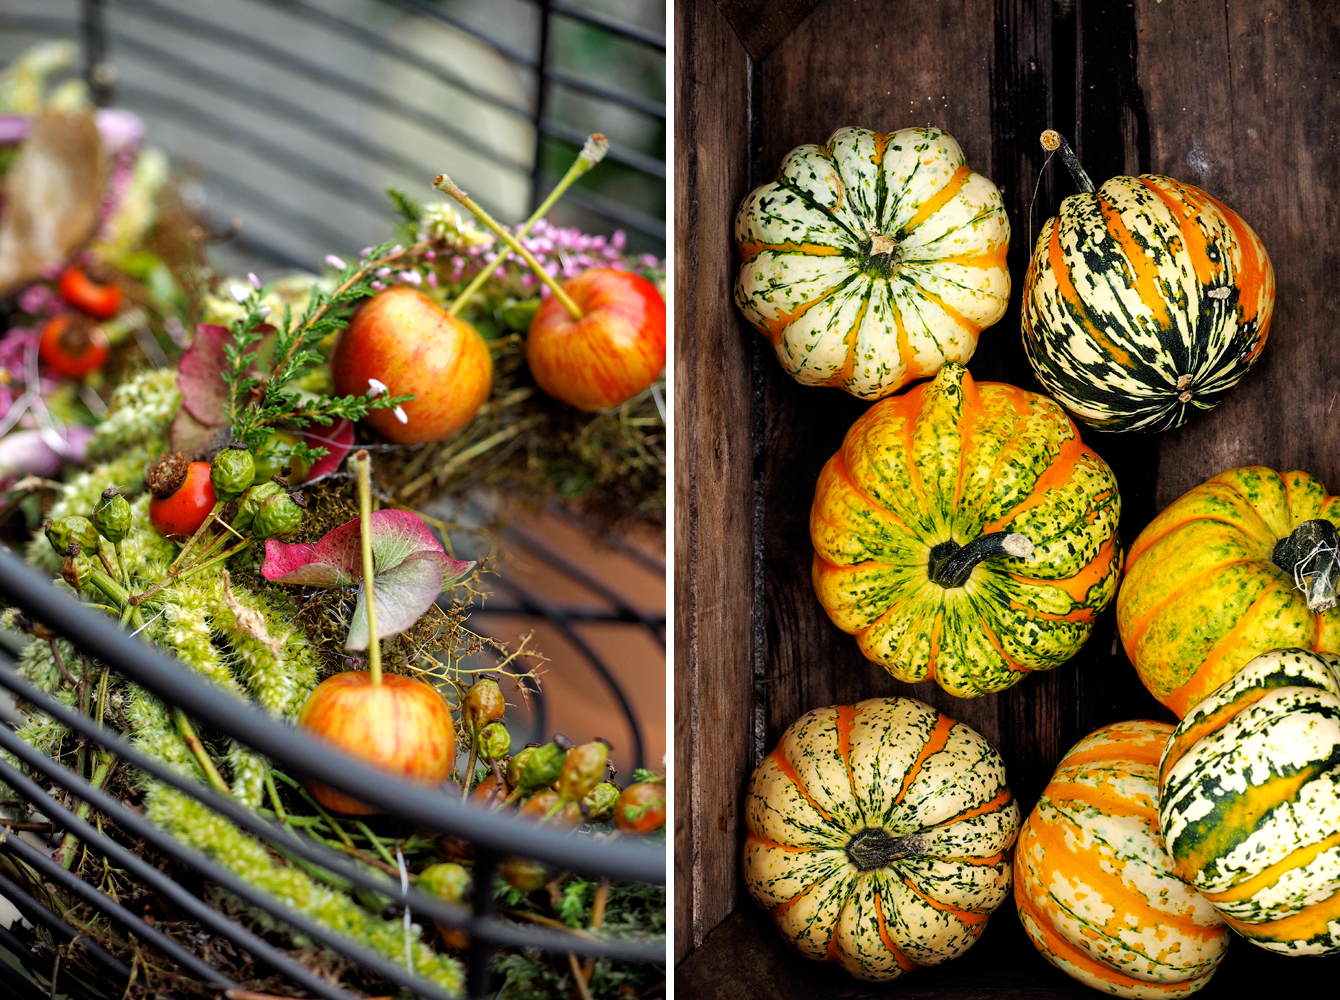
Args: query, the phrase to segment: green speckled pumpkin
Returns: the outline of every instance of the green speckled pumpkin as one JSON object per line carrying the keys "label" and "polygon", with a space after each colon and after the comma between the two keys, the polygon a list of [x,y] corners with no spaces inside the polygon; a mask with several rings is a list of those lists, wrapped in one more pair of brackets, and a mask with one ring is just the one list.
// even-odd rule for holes
{"label": "green speckled pumpkin", "polygon": [[801,384],[839,387],[863,399],[882,398],[917,378],[934,374],[945,361],[966,362],[974,352],[980,332],[1003,316],[1011,288],[1005,257],[1011,232],[999,189],[987,178],[971,171],[957,142],[945,132],[928,126],[883,134],[860,128],[838,129],[824,146],[804,145],[790,151],[776,179],[750,193],[736,214],[735,234],[742,261],[734,300],[751,323],[768,338],[785,370]]}
{"label": "green speckled pumpkin", "polygon": [[933,679],[956,697],[974,697],[1013,686],[1029,671],[1051,669],[1077,653],[1115,592],[1122,562],[1116,531],[1121,507],[1116,480],[1109,466],[1081,441],[1076,427],[1052,399],[1002,383],[976,383],[964,367],[950,363],[930,382],[871,407],[849,430],[840,449],[821,471],[810,516],[814,587],[821,603],[836,626],[855,635],[861,651],[905,683]]}
{"label": "green speckled pumpkin", "polygon": [[990,914],[1009,896],[1010,851],[1018,832],[1021,814],[1006,783],[1003,762],[995,749],[974,731],[914,699],[889,698],[815,710],[796,720],[752,776],[745,803],[747,833],[743,861],[745,884],[755,902],[770,912],[779,931],[804,957],[835,962],[857,978],[875,981],[896,979],[919,965],[936,965],[962,954],[978,940]]}
{"label": "green speckled pumpkin", "polygon": [[1340,656],[1299,649],[1279,649],[1260,655],[1188,712],[1173,734],[1161,761],[1160,824],[1165,843],[1177,871],[1214,905],[1229,926],[1260,947],[1287,955],[1325,955],[1340,952]]}

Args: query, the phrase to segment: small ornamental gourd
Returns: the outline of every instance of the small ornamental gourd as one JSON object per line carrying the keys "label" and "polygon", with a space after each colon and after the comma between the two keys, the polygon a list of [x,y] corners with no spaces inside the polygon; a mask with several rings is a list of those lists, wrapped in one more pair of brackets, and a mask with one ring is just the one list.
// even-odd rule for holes
{"label": "small ornamental gourd", "polygon": [[978,734],[915,699],[887,698],[814,710],[795,721],[752,775],[745,803],[747,830],[743,860],[745,884],[755,903],[768,910],[782,936],[804,957],[838,963],[856,978],[873,981],[896,979],[919,965],[936,965],[962,954],[976,942],[992,913],[1010,893],[1010,850],[1018,831],[1020,812],[1006,784],[1001,756]]}
{"label": "small ornamental gourd", "polygon": [[1218,909],[1226,923],[1257,946],[1287,955],[1325,955],[1340,952],[1340,656],[1301,649],[1279,649],[1260,655],[1187,713],[1175,731],[1161,762],[1160,823],[1165,843],[1178,872]]}
{"label": "small ornamental gourd", "polygon": [[1066,754],[1020,832],[1014,863],[1014,892],[1021,922],[1031,941],[1051,964],[1088,986],[1110,995],[1154,999],[1189,995],[1206,984],[1225,955],[1230,934],[1213,907],[1175,873],[1165,851],[1158,824],[1159,762],[1174,727],[1158,721],[1131,721],[1108,725],[1084,738]]}
{"label": "small ornamental gourd", "polygon": [[1058,216],[1044,224],[1026,273],[1022,309],[1023,345],[1039,380],[1068,410],[1092,427],[1116,431],[1162,431],[1182,425],[1196,410],[1210,410],[1246,374],[1266,344],[1276,284],[1269,257],[1256,233],[1234,212],[1201,189],[1162,175],[1117,176],[1095,188],[1064,139],[1051,130],[1043,135],[1044,149],[1059,150],[1081,192],[1064,200]]}
{"label": "small ornamental gourd", "polygon": [[810,518],[814,588],[823,607],[837,627],[854,635],[863,654],[906,683],[932,678],[956,697],[974,697],[1012,687],[1030,671],[1051,669],[1073,656],[1088,638],[1095,619],[1114,596],[1122,563],[1117,531],[1121,505],[1116,480],[1108,465],[1081,441],[1076,427],[1052,399],[1001,383],[976,383],[964,367],[949,363],[934,380],[872,407],[850,427],[842,446],[820,473]]}
{"label": "small ornamental gourd", "polygon": [[918,378],[935,374],[945,361],[966,362],[974,353],[979,333],[1004,315],[1011,286],[1005,258],[1011,231],[999,189],[989,179],[971,171],[958,144],[946,132],[928,126],[883,134],[861,128],[842,128],[824,146],[802,145],[788,154],[776,179],[754,190],[741,205],[735,220],[735,236],[742,259],[734,299],[748,320],[768,338],[785,370],[802,385],[837,386],[863,399],[880,399]]}
{"label": "small ornamental gourd", "polygon": [[1255,656],[1272,649],[1294,646],[1340,653],[1340,613],[1335,609],[1340,567],[1336,526],[1340,524],[1340,498],[1328,496],[1322,484],[1306,473],[1253,467],[1227,470],[1183,495],[1152,520],[1131,546],[1116,608],[1119,633],[1127,654],[1149,692],[1180,717]]}

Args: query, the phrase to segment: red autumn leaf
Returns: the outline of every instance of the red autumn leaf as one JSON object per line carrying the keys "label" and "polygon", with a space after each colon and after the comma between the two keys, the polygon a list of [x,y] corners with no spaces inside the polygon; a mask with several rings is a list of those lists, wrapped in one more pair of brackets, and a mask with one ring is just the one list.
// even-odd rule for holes
{"label": "red autumn leaf", "polygon": [[[410,628],[434,602],[441,592],[464,578],[475,563],[451,559],[420,517],[410,511],[380,510],[370,514],[374,571],[374,592],[379,635],[385,638]],[[330,531],[315,543],[289,543],[268,539],[261,573],[270,581],[288,584],[330,587],[350,586],[361,581],[362,571],[360,520],[356,518]],[[362,650],[369,647],[365,596],[361,588],[345,649]]]}
{"label": "red autumn leaf", "polygon": [[183,407],[197,422],[209,426],[219,426],[227,421],[228,389],[222,375],[226,362],[224,347],[232,342],[231,330],[215,324],[200,323],[190,348],[183,354],[178,367],[178,386],[183,398]]}
{"label": "red autumn leaf", "polygon": [[309,483],[336,472],[354,443],[354,425],[352,421],[341,418],[328,427],[314,426],[308,429],[304,436],[304,443],[309,447],[319,447],[328,449],[328,454],[314,462],[308,472],[307,479]]}

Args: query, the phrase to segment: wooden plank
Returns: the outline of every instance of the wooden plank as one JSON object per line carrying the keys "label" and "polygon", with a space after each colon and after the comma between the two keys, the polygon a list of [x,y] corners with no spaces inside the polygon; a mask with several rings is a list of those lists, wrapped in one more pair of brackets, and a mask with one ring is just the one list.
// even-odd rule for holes
{"label": "wooden plank", "polygon": [[675,754],[675,953],[677,961],[734,909],[738,897],[739,803],[750,766],[747,733],[752,725],[753,445],[750,343],[730,297],[735,264],[731,228],[736,200],[746,184],[749,68],[746,54],[711,0],[691,0],[676,5],[675,408]]}
{"label": "wooden plank", "polygon": [[1332,422],[1340,417],[1340,389],[1328,375],[1340,368],[1340,300],[1335,293],[1340,247],[1334,237],[1340,219],[1340,30],[1314,4],[1230,4],[1214,9],[1198,4],[1140,5],[1140,79],[1156,129],[1151,142],[1151,168],[1201,186],[1239,213],[1262,237],[1279,282],[1269,341],[1255,368],[1217,408],[1162,438],[1157,502],[1160,509],[1192,487],[1224,469],[1245,465],[1304,470],[1318,476],[1331,491],[1340,491],[1340,448]]}

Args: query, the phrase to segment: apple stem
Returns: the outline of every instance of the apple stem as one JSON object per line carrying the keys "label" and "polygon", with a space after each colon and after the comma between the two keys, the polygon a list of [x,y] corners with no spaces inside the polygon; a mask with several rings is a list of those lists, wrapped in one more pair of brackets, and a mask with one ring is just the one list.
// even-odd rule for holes
{"label": "apple stem", "polygon": [[525,247],[499,224],[481,207],[444,174],[439,174],[433,183],[435,187],[454,198],[470,211],[528,265],[540,280],[544,282],[574,318],[579,321],[584,318],[582,311],[573,300],[548,273]]}
{"label": "apple stem", "polygon": [[370,518],[371,512],[370,461],[369,453],[361,448],[353,457],[352,462],[357,477],[360,509],[360,527],[365,601],[369,634],[368,663],[372,685],[381,685],[381,650],[376,616],[373,556]]}
{"label": "apple stem", "polygon": [[[609,147],[608,140],[601,133],[594,133],[587,140],[578,156],[563,177],[516,234],[518,238],[526,236],[540,219],[544,217],[556,202],[577,179],[603,159]],[[503,265],[499,264],[483,267],[451,305],[447,309],[448,315],[457,316],[493,273]]]}

